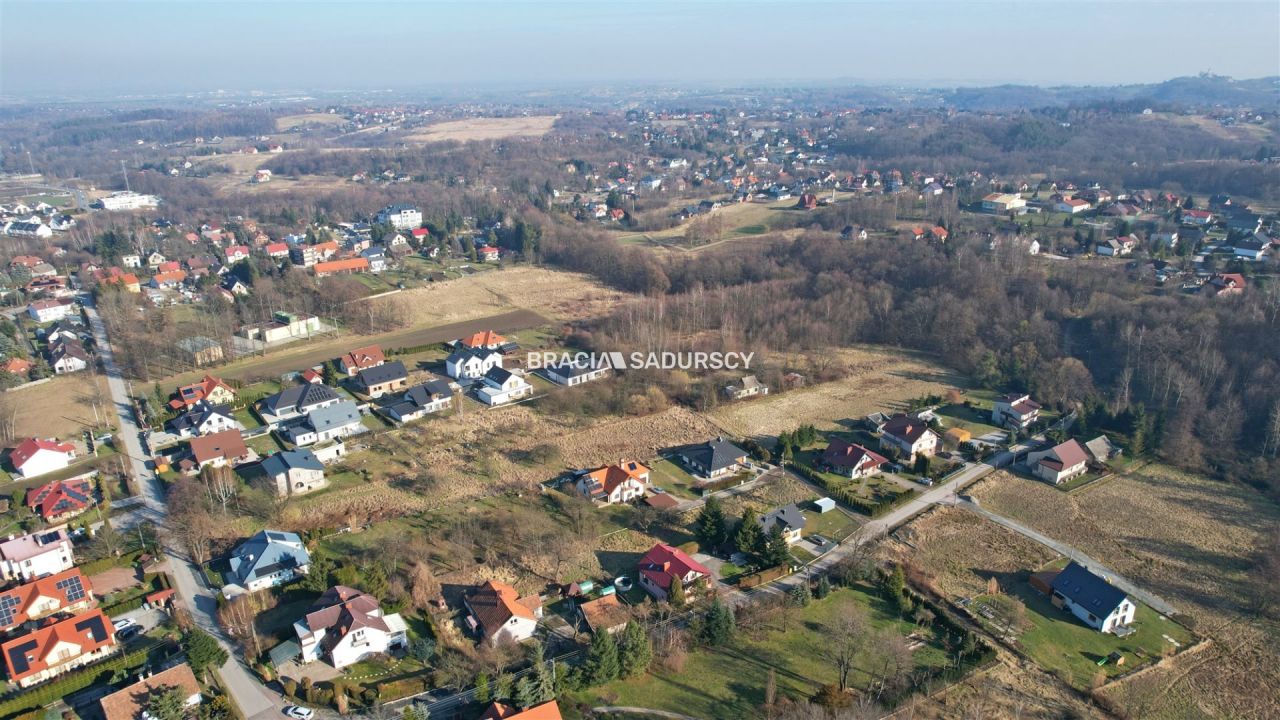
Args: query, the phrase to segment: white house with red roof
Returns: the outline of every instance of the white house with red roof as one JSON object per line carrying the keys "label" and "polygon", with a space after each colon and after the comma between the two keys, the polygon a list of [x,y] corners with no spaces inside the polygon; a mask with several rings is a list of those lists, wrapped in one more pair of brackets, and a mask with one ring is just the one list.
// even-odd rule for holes
{"label": "white house with red roof", "polygon": [[363,370],[383,365],[386,361],[385,354],[378,345],[371,345],[353,350],[339,358],[339,368],[349,377],[353,377]]}
{"label": "white house with red roof", "polygon": [[30,478],[66,468],[75,457],[75,448],[72,444],[50,439],[28,438],[11,450],[10,459],[15,471],[24,478]]}
{"label": "white house with red roof", "polygon": [[287,258],[289,255],[289,247],[287,243],[283,242],[269,243],[265,247],[265,251],[267,255],[273,258]]}
{"label": "white house with red roof", "polygon": [[74,310],[74,301],[63,298],[47,299],[32,301],[27,308],[27,313],[35,321],[41,323],[53,322],[69,316]]}
{"label": "white house with red roof", "polygon": [[583,472],[578,475],[575,485],[577,490],[589,499],[606,505],[626,502],[643,497],[647,491],[650,474],[649,468],[639,462],[628,460],[622,460],[618,463]]}
{"label": "white house with red roof", "polygon": [[541,597],[535,594],[521,597],[514,586],[496,581],[490,580],[468,592],[464,597],[464,604],[469,612],[467,622],[470,627],[478,632],[489,642],[495,645],[505,641],[519,642],[532,637],[543,614]]}
{"label": "white house with red roof", "polygon": [[1027,455],[1026,462],[1035,476],[1053,485],[1059,485],[1087,472],[1088,453],[1078,441],[1072,439],[1044,451],[1032,452]]}
{"label": "white house with red roof", "polygon": [[477,255],[479,259],[484,262],[493,262],[498,260],[500,256],[500,251],[497,247],[489,246],[485,246],[483,247],[477,248]]}
{"label": "white house with red roof", "polygon": [[884,457],[858,444],[848,442],[835,437],[821,455],[821,465],[829,471],[853,478],[863,478],[876,474],[887,461]]}
{"label": "white house with red roof", "polygon": [[96,503],[92,480],[84,477],[65,480],[58,480],[39,487],[28,490],[26,497],[26,504],[31,511],[41,516],[46,522],[55,523],[74,517],[87,510]]}
{"label": "white house with red roof", "polygon": [[399,614],[384,614],[377,598],[349,587],[339,585],[329,588],[311,607],[305,616],[294,624],[304,662],[326,659],[336,668],[342,668],[355,663],[371,655],[389,652],[393,648],[406,646],[407,640],[407,625]]}
{"label": "white house with red roof", "polygon": [[880,441],[880,449],[897,448],[908,462],[913,461],[917,455],[933,456],[940,446],[940,437],[930,429],[926,421],[917,416],[899,413],[893,416],[883,426]]}
{"label": "white house with red roof", "polygon": [[106,657],[119,649],[110,618],[100,609],[95,609],[49,625],[0,645],[0,654],[3,654],[9,681],[21,687],[26,688]]}
{"label": "white house with red roof", "polygon": [[248,246],[244,245],[232,245],[225,249],[225,256],[227,264],[232,264],[249,258],[250,254],[250,250]]}
{"label": "white house with red roof", "polygon": [[650,595],[659,600],[666,600],[670,591],[673,579],[678,578],[687,593],[697,581],[711,578],[711,571],[679,549],[662,543],[656,545],[639,560],[638,567],[639,583]]}

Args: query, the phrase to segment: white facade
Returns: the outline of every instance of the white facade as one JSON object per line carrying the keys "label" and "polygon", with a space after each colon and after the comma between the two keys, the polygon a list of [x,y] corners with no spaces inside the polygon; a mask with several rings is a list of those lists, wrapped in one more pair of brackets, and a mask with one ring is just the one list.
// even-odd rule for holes
{"label": "white facade", "polygon": [[62,452],[45,448],[40,448],[19,468],[15,468],[16,473],[24,478],[32,478],[66,468],[70,465],[75,456],[74,451]]}
{"label": "white facade", "polygon": [[37,301],[28,305],[27,312],[30,317],[40,323],[53,322],[67,317],[73,313],[75,307],[73,303],[52,301]]}
{"label": "white facade", "polygon": [[483,384],[477,391],[477,397],[486,404],[492,406],[501,405],[533,394],[534,387],[520,377],[512,374],[501,383],[495,382],[486,377],[482,380]]}
{"label": "white facade", "polygon": [[99,200],[104,210],[115,211],[132,210],[146,208],[155,208],[159,203],[159,199],[155,196],[125,191],[115,193]]}
{"label": "white facade", "polygon": [[7,540],[0,542],[0,580],[29,582],[38,578],[56,574],[72,568],[75,562],[71,541],[63,530],[42,531],[22,536],[10,536]]}
{"label": "white facade", "polygon": [[407,230],[419,227],[422,222],[422,214],[420,210],[413,207],[392,205],[378,212],[377,222],[391,224],[396,230]]}
{"label": "white facade", "polygon": [[451,377],[457,379],[476,379],[482,377],[491,369],[495,367],[503,368],[503,356],[495,351],[482,355],[465,352],[453,354],[446,362],[446,373]]}

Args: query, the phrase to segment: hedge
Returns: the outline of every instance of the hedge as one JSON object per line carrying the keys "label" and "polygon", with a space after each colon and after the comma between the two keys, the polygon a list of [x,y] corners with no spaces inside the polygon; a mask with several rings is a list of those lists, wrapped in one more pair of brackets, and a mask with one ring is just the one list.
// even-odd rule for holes
{"label": "hedge", "polygon": [[138,669],[147,663],[150,653],[161,645],[157,642],[122,655],[117,655],[104,661],[73,672],[53,681],[26,690],[14,689],[15,696],[0,702],[0,720],[6,720],[43,707],[93,685],[101,683],[105,684],[117,670],[125,669],[131,671]]}
{"label": "hedge", "polygon": [[81,572],[86,576],[98,574],[117,567],[129,567],[135,564],[142,553],[140,550],[123,555],[118,558],[107,557],[80,565]]}
{"label": "hedge", "polygon": [[914,489],[909,489],[897,494],[893,498],[880,501],[871,501],[859,496],[848,489],[832,485],[829,480],[807,465],[793,462],[788,467],[793,471],[810,481],[822,487],[830,496],[857,511],[874,518],[882,516],[894,508],[908,501],[920,493]]}
{"label": "hedge", "polygon": [[736,486],[749,480],[749,476],[745,473],[739,473],[730,477],[714,481],[699,484],[697,489],[704,495]]}
{"label": "hedge", "polygon": [[414,354],[431,350],[436,350],[442,347],[442,343],[431,343],[420,345],[410,346],[391,349],[384,353],[388,356],[400,356]]}
{"label": "hedge", "polygon": [[766,569],[750,575],[744,576],[739,580],[738,584],[739,588],[753,588],[759,586],[786,575],[790,573],[789,567],[785,566],[777,566],[773,568]]}

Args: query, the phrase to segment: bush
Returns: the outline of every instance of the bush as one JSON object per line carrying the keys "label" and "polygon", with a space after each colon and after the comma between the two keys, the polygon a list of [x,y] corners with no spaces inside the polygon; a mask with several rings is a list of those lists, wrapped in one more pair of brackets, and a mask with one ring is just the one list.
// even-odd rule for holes
{"label": "bush", "polygon": [[787,566],[777,566],[777,567],[766,569],[753,574],[744,576],[739,579],[738,585],[740,589],[746,589],[753,588],[789,574],[790,570]]}

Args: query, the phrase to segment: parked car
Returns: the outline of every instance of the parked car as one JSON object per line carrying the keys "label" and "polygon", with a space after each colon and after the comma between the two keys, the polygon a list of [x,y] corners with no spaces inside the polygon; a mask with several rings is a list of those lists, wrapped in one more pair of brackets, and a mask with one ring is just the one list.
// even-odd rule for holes
{"label": "parked car", "polygon": [[117,633],[121,632],[127,628],[138,625],[135,620],[128,618],[122,618],[113,621],[113,627]]}
{"label": "parked car", "polygon": [[131,639],[141,634],[142,632],[142,627],[136,624],[125,627],[116,633],[117,640],[126,641]]}
{"label": "parked car", "polygon": [[314,715],[314,710],[309,708],[298,706],[287,706],[283,711],[285,715],[296,720],[311,720]]}

